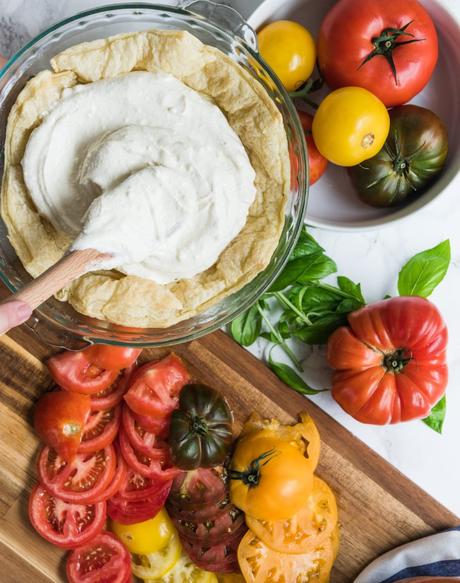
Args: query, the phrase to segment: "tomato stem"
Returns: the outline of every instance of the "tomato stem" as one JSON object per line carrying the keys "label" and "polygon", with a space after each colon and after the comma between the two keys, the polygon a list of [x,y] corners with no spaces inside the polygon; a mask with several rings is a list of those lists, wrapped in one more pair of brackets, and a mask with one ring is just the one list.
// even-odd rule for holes
{"label": "tomato stem", "polygon": [[276,449],[274,448],[263,453],[253,460],[251,462],[246,470],[240,471],[231,469],[228,474],[230,479],[237,480],[241,480],[246,485],[253,488],[259,484],[261,476],[261,467],[265,466],[276,454]]}
{"label": "tomato stem", "polygon": [[[412,33],[407,32],[407,28],[413,23],[413,19],[400,28],[387,28],[383,30],[378,37],[371,38],[374,48],[365,58],[358,67],[359,70],[376,56],[383,56],[387,61],[392,71],[396,85],[399,85],[398,75],[393,57],[393,51],[398,47],[417,42],[425,41],[425,38],[415,38]],[[408,40],[399,41],[400,36],[413,37]]]}
{"label": "tomato stem", "polygon": [[398,349],[393,352],[384,355],[383,361],[383,365],[387,371],[392,373],[399,374],[404,368],[412,359],[412,355],[410,355],[406,349]]}
{"label": "tomato stem", "polygon": [[190,425],[192,432],[197,433],[195,434],[206,435],[208,432],[208,426],[205,420],[198,416],[193,416],[191,420],[191,424]]}

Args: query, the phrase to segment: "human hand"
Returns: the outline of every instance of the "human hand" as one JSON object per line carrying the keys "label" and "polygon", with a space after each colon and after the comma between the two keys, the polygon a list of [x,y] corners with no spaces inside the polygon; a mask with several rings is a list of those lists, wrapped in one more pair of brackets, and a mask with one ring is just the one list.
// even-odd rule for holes
{"label": "human hand", "polygon": [[2,334],[26,321],[32,315],[32,309],[27,303],[17,300],[13,300],[0,304],[0,334]]}

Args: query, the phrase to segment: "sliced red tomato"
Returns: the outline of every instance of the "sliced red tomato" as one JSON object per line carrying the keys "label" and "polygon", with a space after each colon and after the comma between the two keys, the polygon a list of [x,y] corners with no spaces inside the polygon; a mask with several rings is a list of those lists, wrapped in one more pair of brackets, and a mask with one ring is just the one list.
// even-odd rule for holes
{"label": "sliced red tomato", "polygon": [[319,180],[326,170],[328,165],[327,159],[323,157],[317,148],[314,141],[311,128],[312,128],[313,118],[305,112],[298,110],[298,114],[303,128],[307,145],[309,168],[309,182],[310,186]]}
{"label": "sliced red tomato", "polygon": [[133,365],[142,352],[142,348],[127,347],[96,344],[87,348],[83,351],[86,357],[96,366],[101,369],[110,370],[119,370],[127,368]]}
{"label": "sliced red tomato", "polygon": [[41,481],[51,494],[69,502],[82,503],[91,503],[101,500],[114,475],[116,466],[116,452],[111,444],[104,449],[91,454],[78,454],[70,463],[63,460],[55,451],[46,446],[40,452],[38,463],[38,473]]}
{"label": "sliced red tomato", "polygon": [[109,409],[119,404],[122,400],[128,388],[130,377],[135,367],[129,367],[121,373],[113,383],[109,387],[102,391],[95,394],[91,395],[91,410],[95,411]]}
{"label": "sliced red tomato", "polygon": [[103,449],[114,441],[120,427],[121,409],[120,404],[114,408],[106,410],[97,411],[93,411],[90,415],[85,425],[81,443],[77,453],[92,453]]}
{"label": "sliced red tomato", "polygon": [[123,481],[118,493],[124,499],[133,501],[151,498],[164,488],[168,489],[168,495],[171,488],[172,481],[168,481],[145,477],[135,472],[128,467],[127,474],[124,481]]}
{"label": "sliced red tomato", "polygon": [[122,454],[126,462],[131,469],[145,477],[160,480],[172,480],[182,471],[171,465],[169,448],[165,443],[161,447],[151,448],[149,455],[143,453],[132,447],[124,431],[119,433],[119,441]]}
{"label": "sliced red tomato", "polygon": [[78,504],[65,502],[49,493],[42,485],[38,483],[32,491],[29,500],[29,518],[32,525],[41,536],[54,545],[67,549],[74,548],[88,542],[102,531],[106,518],[106,502],[100,502],[93,504]]}
{"label": "sliced red tomato", "polygon": [[140,415],[150,415],[162,417],[171,412],[177,407],[178,395],[183,386],[190,380],[190,376],[182,361],[174,354],[170,354],[161,361],[147,364],[137,369],[131,378],[130,387],[124,398],[132,410]]}
{"label": "sliced red tomato", "polygon": [[128,467],[122,456],[116,447],[117,454],[116,456],[117,460],[117,464],[116,468],[115,473],[111,482],[102,495],[100,499],[107,501],[120,491],[123,485],[126,483],[128,471]]}
{"label": "sliced red tomato", "polygon": [[158,435],[143,428],[135,419],[131,414],[129,409],[126,404],[123,406],[122,419],[122,431],[126,436],[132,447],[144,454],[149,455],[151,451],[159,446],[164,447],[166,446],[161,440]]}
{"label": "sliced red tomato", "polygon": [[101,369],[93,364],[87,357],[83,351],[78,352],[64,352],[50,358],[47,363],[50,374],[59,386],[68,391],[86,394],[94,394],[103,391],[112,385],[118,375],[118,371]]}
{"label": "sliced red tomato", "polygon": [[76,454],[81,442],[85,424],[90,413],[90,406],[91,400],[89,396],[65,391],[52,391],[41,396],[34,410],[34,429],[45,443],[56,450],[65,460],[71,460]]}
{"label": "sliced red tomato", "polygon": [[127,407],[130,415],[143,429],[161,437],[167,437],[169,433],[169,428],[171,417],[170,413],[162,417],[156,416],[146,416],[140,415],[136,413]]}
{"label": "sliced red tomato", "polygon": [[104,530],[90,542],[76,549],[70,553],[67,560],[66,569],[67,577],[70,583],[126,583],[129,579],[131,575],[131,558],[130,554],[126,548],[116,536]]}
{"label": "sliced red tomato", "polygon": [[124,498],[117,494],[108,501],[107,511],[110,518],[122,524],[133,524],[146,521],[154,517],[163,507],[166,501],[170,488],[170,482],[165,482],[163,487],[155,493],[152,497],[134,500]]}

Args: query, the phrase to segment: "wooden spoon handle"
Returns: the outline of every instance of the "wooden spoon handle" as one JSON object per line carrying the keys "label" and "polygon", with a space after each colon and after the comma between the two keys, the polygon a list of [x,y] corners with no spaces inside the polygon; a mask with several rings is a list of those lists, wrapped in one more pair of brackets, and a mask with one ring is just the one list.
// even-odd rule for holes
{"label": "wooden spoon handle", "polygon": [[108,257],[108,255],[92,249],[74,251],[64,257],[46,271],[26,285],[20,290],[8,298],[7,301],[16,300],[20,300],[26,302],[32,309],[36,308],[72,281],[85,273],[90,265]]}

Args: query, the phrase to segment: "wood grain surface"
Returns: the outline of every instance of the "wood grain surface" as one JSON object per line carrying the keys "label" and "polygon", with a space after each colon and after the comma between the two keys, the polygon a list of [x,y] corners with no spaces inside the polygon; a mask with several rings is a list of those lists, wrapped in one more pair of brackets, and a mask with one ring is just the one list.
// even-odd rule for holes
{"label": "wood grain surface", "polygon": [[[362,568],[383,552],[407,541],[459,523],[456,517],[401,474],[312,403],[288,388],[259,361],[220,331],[200,340],[179,346],[175,350],[185,361],[196,378],[215,387],[226,395],[235,414],[237,431],[252,410],[290,423],[301,410],[308,410],[317,423],[322,439],[322,451],[318,473],[337,493],[341,526],[341,546],[332,577],[332,583],[351,583]],[[42,392],[52,385],[42,361],[52,352],[23,326],[0,340],[0,582],[5,583],[22,583],[30,580],[36,583],[65,582],[63,553],[40,538],[29,525],[27,517],[28,492],[36,480],[35,463],[38,442],[30,426],[31,411],[34,402]],[[143,360],[157,359],[169,350],[144,350]]]}

